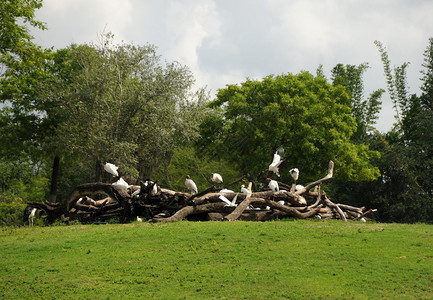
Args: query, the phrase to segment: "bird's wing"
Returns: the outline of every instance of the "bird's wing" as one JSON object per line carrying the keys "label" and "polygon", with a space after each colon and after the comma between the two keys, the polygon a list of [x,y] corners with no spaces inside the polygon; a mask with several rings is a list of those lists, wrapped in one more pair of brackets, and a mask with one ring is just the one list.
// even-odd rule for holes
{"label": "bird's wing", "polygon": [[219,197],[220,201],[221,200],[227,204],[227,205],[231,206],[231,203],[225,196],[221,195]]}
{"label": "bird's wing", "polygon": [[233,197],[231,204],[233,206],[235,206],[238,195],[238,193],[236,193],[235,197]]}

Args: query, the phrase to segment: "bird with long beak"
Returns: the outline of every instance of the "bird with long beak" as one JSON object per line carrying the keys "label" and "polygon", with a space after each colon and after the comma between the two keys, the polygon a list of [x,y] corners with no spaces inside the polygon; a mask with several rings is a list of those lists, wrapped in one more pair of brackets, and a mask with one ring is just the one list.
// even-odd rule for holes
{"label": "bird with long beak", "polygon": [[268,187],[274,192],[278,192],[279,191],[279,187],[278,182],[269,178],[267,178]]}
{"label": "bird with long beak", "polygon": [[191,193],[191,194],[195,194],[199,192],[198,191],[197,187],[195,183],[192,179],[191,180],[189,175],[187,175],[185,181],[185,185]]}
{"label": "bird with long beak", "polygon": [[269,166],[269,171],[271,171],[275,173],[279,178],[280,176],[279,171],[279,167],[282,162],[284,161],[281,156],[280,153],[282,153],[278,151],[274,154],[273,159],[273,160]]}
{"label": "bird with long beak", "polygon": [[118,167],[113,164],[107,162],[104,166],[104,170],[111,174],[115,177],[119,177],[117,176],[119,175],[117,169],[118,171]]}
{"label": "bird with long beak", "polygon": [[298,179],[299,177],[299,172],[298,168],[294,168],[289,171],[291,175],[295,182],[295,184]]}
{"label": "bird with long beak", "polygon": [[217,173],[213,173],[211,174],[210,175],[210,181],[217,183],[222,183],[223,181],[223,179],[221,175]]}

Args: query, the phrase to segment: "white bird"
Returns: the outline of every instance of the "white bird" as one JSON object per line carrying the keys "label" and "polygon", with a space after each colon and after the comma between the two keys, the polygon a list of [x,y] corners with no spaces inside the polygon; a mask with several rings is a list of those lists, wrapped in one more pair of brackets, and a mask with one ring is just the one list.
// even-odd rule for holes
{"label": "white bird", "polygon": [[104,170],[111,174],[115,177],[119,176],[118,175],[118,167],[113,164],[107,162],[104,166]]}
{"label": "white bird", "polygon": [[33,208],[29,216],[29,226],[31,223],[32,228],[34,224],[34,221],[36,214],[37,209],[35,208]]}
{"label": "white bird", "polygon": [[231,201],[232,206],[237,206],[236,203],[238,195],[238,192],[232,200],[232,203]]}
{"label": "white bird", "polygon": [[116,186],[127,189],[128,187],[129,189],[129,184],[122,178],[120,178],[120,179],[111,185]]}
{"label": "white bird", "polygon": [[268,185],[270,189],[274,192],[278,192],[279,191],[279,187],[278,182],[274,180],[268,179]]}
{"label": "white bird", "polygon": [[222,183],[223,181],[223,179],[221,175],[217,173],[212,173],[210,176],[210,181],[212,181],[216,183]]}
{"label": "white bird", "polygon": [[234,191],[232,190],[227,189],[223,189],[218,192],[223,193],[234,193]]}
{"label": "white bird", "polygon": [[279,153],[278,151],[274,154],[272,163],[269,166],[269,171],[271,171],[275,173],[278,177],[280,177],[279,170],[279,165],[285,160],[282,160],[280,155],[277,153]]}
{"label": "white bird", "polygon": [[154,182],[150,180],[147,180],[145,183],[146,188],[149,185],[153,185],[152,192],[151,190],[151,195],[156,195],[158,191],[158,188],[156,182],[154,185]]}
{"label": "white bird", "polygon": [[295,186],[295,190],[297,191],[303,189],[304,187],[305,186],[299,184]]}
{"label": "white bird", "polygon": [[189,175],[187,175],[185,181],[185,185],[188,189],[189,191],[190,189],[191,194],[195,194],[199,192],[198,191],[197,187],[195,183],[192,179],[191,180]]}
{"label": "white bird", "polygon": [[227,206],[235,206],[233,203],[228,200],[225,196],[221,195],[220,194],[218,198],[227,204]]}
{"label": "white bird", "polygon": [[281,205],[284,205],[286,203],[282,200],[281,200],[277,202]]}
{"label": "white bird", "polygon": [[250,192],[246,187],[245,189],[245,185],[241,185],[241,192],[245,194],[251,194],[251,190]]}
{"label": "white bird", "polygon": [[289,171],[291,175],[295,182],[296,182],[299,177],[299,170],[298,168],[294,168]]}
{"label": "white bird", "polygon": [[142,220],[138,215],[137,218],[137,222],[142,222]]}

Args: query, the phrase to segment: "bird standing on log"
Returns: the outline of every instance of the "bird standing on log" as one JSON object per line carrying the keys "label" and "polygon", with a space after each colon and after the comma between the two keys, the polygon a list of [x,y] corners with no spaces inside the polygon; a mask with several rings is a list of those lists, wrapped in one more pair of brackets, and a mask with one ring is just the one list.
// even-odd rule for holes
{"label": "bird standing on log", "polygon": [[222,183],[223,181],[223,179],[221,175],[217,173],[212,173],[210,176],[210,181],[217,183]]}
{"label": "bird standing on log", "polygon": [[279,190],[279,186],[277,181],[273,180],[272,181],[269,177],[267,180],[268,184],[268,187],[274,192],[278,192]]}
{"label": "bird standing on log", "polygon": [[195,183],[192,179],[191,180],[189,175],[187,175],[185,181],[185,185],[191,193],[191,194],[195,194],[199,192],[198,191],[197,187]]}
{"label": "bird standing on log", "polygon": [[294,168],[289,171],[291,175],[295,182],[296,184],[296,182],[299,177],[299,172],[298,168]]}

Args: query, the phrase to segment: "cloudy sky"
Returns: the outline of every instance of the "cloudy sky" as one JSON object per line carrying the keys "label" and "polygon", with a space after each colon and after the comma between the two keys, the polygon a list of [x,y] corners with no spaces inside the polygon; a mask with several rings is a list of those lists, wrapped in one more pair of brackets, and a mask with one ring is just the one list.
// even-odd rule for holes
{"label": "cloudy sky", "polygon": [[[424,51],[428,44],[428,39],[433,36],[433,23],[430,18],[433,13],[433,1],[428,0],[135,0],[43,0],[44,7],[37,11],[37,19],[47,23],[48,31],[32,31],[37,43],[46,47],[62,48],[74,43],[89,43],[98,41],[98,35],[103,32],[113,32],[117,42],[122,41],[139,45],[152,44],[158,47],[158,52],[166,61],[177,61],[189,67],[194,74],[198,86],[207,86],[212,96],[227,84],[241,83],[247,78],[260,79],[270,74],[297,73],[303,69],[314,74],[319,65],[323,65],[326,76],[337,63],[357,65],[366,62],[371,66],[364,76],[366,97],[373,90],[386,87],[379,53],[374,44],[375,39],[381,41],[387,48],[392,65],[400,65],[405,62],[411,62],[408,71],[408,81],[410,92],[419,94],[420,74]],[[381,131],[388,131],[394,120],[389,96],[385,95],[377,128]]]}

